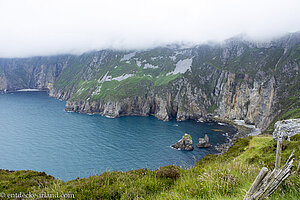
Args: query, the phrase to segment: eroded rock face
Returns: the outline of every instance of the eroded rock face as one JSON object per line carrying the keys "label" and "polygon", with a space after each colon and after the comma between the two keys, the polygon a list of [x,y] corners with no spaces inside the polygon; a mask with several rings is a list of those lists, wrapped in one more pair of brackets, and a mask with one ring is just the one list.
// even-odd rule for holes
{"label": "eroded rock face", "polygon": [[172,147],[179,150],[186,150],[190,151],[194,149],[193,144],[193,142],[191,136],[189,134],[185,134],[178,142],[171,146]]}
{"label": "eroded rock face", "polygon": [[198,139],[198,143],[195,145],[199,148],[206,148],[211,146],[211,144],[209,144],[209,138],[207,134],[206,133],[204,138],[200,138]]}
{"label": "eroded rock face", "polygon": [[294,135],[299,134],[300,134],[300,118],[298,119],[291,119],[287,120],[277,121],[274,126],[275,129],[273,133],[273,138],[276,142],[277,140],[278,139],[287,140]]}

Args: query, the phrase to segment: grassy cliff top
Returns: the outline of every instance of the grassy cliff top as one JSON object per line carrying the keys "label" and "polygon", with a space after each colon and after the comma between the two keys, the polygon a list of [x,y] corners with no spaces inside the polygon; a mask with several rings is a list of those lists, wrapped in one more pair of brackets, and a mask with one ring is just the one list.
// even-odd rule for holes
{"label": "grassy cliff top", "polygon": [[[228,152],[220,156],[216,155],[208,155],[199,161],[194,167],[185,170],[174,166],[166,166],[154,171],[146,169],[142,169],[124,172],[107,172],[87,178],[80,178],[70,181],[62,181],[54,178],[43,173],[32,171],[13,171],[0,170],[0,192],[9,193],[29,192],[38,194],[43,193],[69,193],[74,194],[76,199],[242,199],[262,167],[265,166],[270,169],[274,168],[276,145],[270,135],[261,135],[263,136],[249,137],[238,140]],[[299,175],[294,174],[286,180],[276,193],[273,194],[270,199],[298,199],[300,191],[300,184]],[[296,150],[296,158],[294,170],[297,166],[300,155],[300,135],[296,135],[291,138],[291,142],[283,142],[282,163],[285,163],[292,150]]]}

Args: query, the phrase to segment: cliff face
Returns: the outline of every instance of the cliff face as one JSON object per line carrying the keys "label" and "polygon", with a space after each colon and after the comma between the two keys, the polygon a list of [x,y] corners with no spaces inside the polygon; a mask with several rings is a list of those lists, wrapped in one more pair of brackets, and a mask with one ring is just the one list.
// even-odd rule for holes
{"label": "cliff face", "polygon": [[267,125],[273,120],[274,114],[274,105],[277,100],[275,92],[275,78],[273,77],[259,80],[250,78],[246,75],[238,80],[237,74],[227,73],[225,75],[226,82],[221,86],[220,94],[221,98],[218,108],[217,112],[220,116],[220,118],[235,119],[244,119],[248,123],[253,123],[262,128]]}
{"label": "cliff face", "polygon": [[169,120],[173,118],[179,120],[196,119],[214,116],[226,119],[243,119],[247,122],[255,124],[265,130],[277,115],[290,107],[291,103],[298,102],[300,94],[299,82],[300,44],[300,33],[294,33],[270,42],[264,43],[251,42],[240,39],[232,39],[217,45],[203,45],[185,49],[175,48],[158,48],[146,51],[126,52],[106,50],[88,53],[78,56],[64,56],[18,59],[0,59],[0,90],[12,90],[26,88],[49,88],[49,96],[67,100],[66,110],[87,113],[97,113],[113,117],[128,115],[153,115],[162,120]]}
{"label": "cliff face", "polygon": [[14,91],[18,89],[33,88],[37,89],[48,90],[52,89],[56,79],[61,72],[64,66],[67,62],[68,58],[67,56],[59,56],[55,57],[36,57],[32,58],[12,59],[0,59],[0,91]]}

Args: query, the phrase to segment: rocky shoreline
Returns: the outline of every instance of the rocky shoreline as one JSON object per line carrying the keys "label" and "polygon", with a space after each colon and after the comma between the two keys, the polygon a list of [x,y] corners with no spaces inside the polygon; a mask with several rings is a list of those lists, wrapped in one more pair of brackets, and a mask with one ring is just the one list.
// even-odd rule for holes
{"label": "rocky shoreline", "polygon": [[[108,110],[113,107],[117,108],[121,106],[116,104],[113,105],[108,103],[108,108],[105,104],[101,106],[95,104],[86,104],[86,102],[79,102],[79,104],[72,102],[67,101],[65,111],[70,112],[76,112],[86,114],[98,114],[106,117],[113,118],[127,116],[153,116],[159,119],[164,121],[168,121],[172,118],[167,115],[163,115],[161,111],[160,112],[158,108],[158,113],[152,112],[147,112],[143,109],[140,109],[140,111],[143,111],[138,113],[134,112],[127,112],[129,113],[123,112],[122,114],[109,112]],[[213,147],[221,153],[218,154],[223,154],[232,146],[234,142],[241,138],[247,137],[256,131],[253,135],[257,135],[257,129],[261,130],[253,125],[248,125],[248,124],[226,119],[222,119],[216,116],[210,115],[200,117],[200,118],[188,116],[185,117],[181,115],[179,119],[176,115],[175,119],[178,121],[185,121],[189,119],[194,120],[198,122],[205,122],[222,123],[226,125],[232,126],[236,131],[235,135],[231,135],[226,143],[220,144]],[[49,96],[63,100],[66,100],[70,98],[71,94],[70,92],[57,91],[53,89],[49,91]],[[242,119],[238,121],[243,121]]]}
{"label": "rocky shoreline", "polygon": [[[257,128],[253,125],[250,126],[246,124],[240,124],[234,121],[221,119],[215,119],[215,122],[222,123],[229,125],[235,128],[236,129],[236,133],[233,135],[229,136],[229,138],[227,142],[214,146],[214,148],[220,152],[219,155],[226,153],[228,150],[238,139],[253,135],[257,135],[261,133],[259,132],[258,134],[257,129],[259,128]],[[255,134],[252,134],[253,133]]]}

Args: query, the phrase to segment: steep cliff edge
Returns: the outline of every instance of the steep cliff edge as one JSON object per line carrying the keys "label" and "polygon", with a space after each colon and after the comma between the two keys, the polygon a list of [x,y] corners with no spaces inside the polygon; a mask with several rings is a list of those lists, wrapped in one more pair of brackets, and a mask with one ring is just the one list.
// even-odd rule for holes
{"label": "steep cliff edge", "polygon": [[209,45],[202,45],[189,48],[157,48],[149,50],[128,52],[107,50],[87,53],[79,56],[68,56],[40,57],[24,59],[0,59],[0,91],[11,91],[24,88],[48,88],[50,96],[67,100],[66,110],[87,113],[97,113],[113,117],[128,115],[153,115],[162,120],[169,120],[173,118],[180,120],[205,118],[215,116],[225,119],[244,119],[247,123],[252,123],[264,130],[280,116],[287,116],[299,109],[300,86],[299,82],[300,48],[300,33],[294,33],[269,42],[260,43],[247,41],[240,38],[233,38],[221,44]]}
{"label": "steep cliff edge", "polygon": [[64,66],[67,62],[70,56],[53,56],[51,57],[44,57],[22,58],[14,58],[10,59],[0,58],[0,91],[14,91],[20,89],[25,89],[30,88],[48,90],[52,89],[57,77],[59,76]]}

